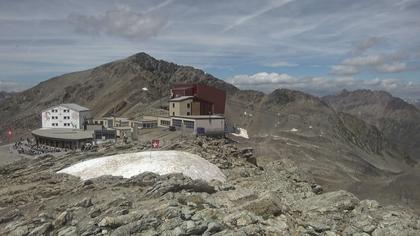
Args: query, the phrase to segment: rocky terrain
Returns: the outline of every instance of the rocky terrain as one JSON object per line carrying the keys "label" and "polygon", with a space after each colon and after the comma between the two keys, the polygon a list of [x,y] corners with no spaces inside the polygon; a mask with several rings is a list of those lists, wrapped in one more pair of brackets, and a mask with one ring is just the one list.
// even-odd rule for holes
{"label": "rocky terrain", "polygon": [[203,235],[401,235],[420,235],[420,218],[409,210],[393,206],[384,206],[373,200],[362,200],[345,191],[323,192],[323,188],[315,183],[311,176],[297,168],[291,160],[285,159],[271,161],[256,154],[243,143],[237,143],[228,139],[216,139],[203,138],[195,139],[183,138],[176,144],[170,145],[166,149],[187,151],[201,156],[219,167],[228,179],[224,183],[213,181],[209,183],[188,178],[180,174],[173,174],[161,176],[151,173],[145,173],[126,179],[119,177],[106,176],[84,181],[66,174],[56,174],[56,171],[82,160],[94,158],[106,154],[130,152],[149,149],[148,145],[140,143],[102,148],[96,153],[70,153],[63,157],[42,156],[32,160],[23,160],[0,168],[0,235],[7,235]]}
{"label": "rocky terrain", "polygon": [[[102,65],[86,71],[72,73],[56,77],[41,83],[33,88],[17,94],[0,102],[0,132],[4,133],[8,127],[12,127],[16,138],[29,134],[30,130],[40,126],[40,110],[64,102],[74,102],[91,108],[96,117],[113,114],[130,118],[138,118],[144,114],[167,114],[167,106],[170,85],[178,83],[201,83],[217,87],[227,92],[226,116],[229,127],[240,127],[246,129],[250,137],[247,145],[253,147],[259,156],[271,161],[293,160],[298,168],[308,173],[328,191],[347,190],[361,198],[375,199],[384,204],[400,204],[413,208],[420,213],[420,191],[416,188],[420,173],[417,162],[419,134],[418,130],[420,119],[415,120],[418,111],[413,110],[411,105],[391,97],[388,103],[383,103],[382,92],[377,92],[377,96],[364,96],[365,102],[361,101],[342,109],[332,101],[339,98],[319,98],[302,92],[283,89],[276,90],[269,94],[250,90],[241,90],[200,70],[155,59],[143,52],[127,58]],[[361,117],[357,111],[357,106],[367,111]],[[382,125],[381,115],[387,119]],[[395,137],[391,136],[393,131],[397,132]]]}
{"label": "rocky terrain", "polygon": [[403,100],[383,91],[358,90],[353,92],[343,91],[337,95],[327,96],[322,99],[339,111],[351,114],[378,128],[384,134],[386,138],[402,147],[412,157],[416,159],[420,159],[420,110],[413,105],[408,103]]}
{"label": "rocky terrain", "polygon": [[12,92],[0,91],[0,101],[4,100],[5,99],[9,98],[16,93]]}

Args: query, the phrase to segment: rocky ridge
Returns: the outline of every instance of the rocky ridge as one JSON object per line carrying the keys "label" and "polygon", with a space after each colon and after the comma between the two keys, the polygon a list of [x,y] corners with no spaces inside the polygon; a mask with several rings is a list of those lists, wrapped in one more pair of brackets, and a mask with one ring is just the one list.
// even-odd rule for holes
{"label": "rocky ridge", "polygon": [[62,157],[42,156],[34,160],[24,160],[0,168],[0,234],[17,235],[211,235],[407,235],[420,235],[420,218],[409,210],[391,206],[383,206],[372,200],[360,200],[352,194],[342,190],[324,193],[321,186],[317,185],[309,175],[303,172],[287,159],[268,161],[253,153],[253,149],[234,142],[228,139],[217,139],[203,138],[195,139],[183,138],[178,143],[171,145],[166,149],[188,151],[199,155],[218,166],[228,178],[226,182],[207,182],[191,179],[179,174],[173,174],[161,176],[151,173],[144,173],[129,179],[109,176],[83,181],[78,178],[64,174],[55,174],[58,170],[82,160],[117,153],[147,150],[151,144],[138,143],[125,146],[117,146],[100,149],[98,153],[71,153]]}
{"label": "rocky ridge", "polygon": [[338,111],[347,113],[359,118],[369,124],[374,126],[383,133],[386,138],[392,142],[400,146],[414,159],[420,159],[420,110],[413,105],[399,98],[395,97],[388,93],[383,91],[359,90],[353,91],[342,91],[340,94],[323,97],[323,100]]}

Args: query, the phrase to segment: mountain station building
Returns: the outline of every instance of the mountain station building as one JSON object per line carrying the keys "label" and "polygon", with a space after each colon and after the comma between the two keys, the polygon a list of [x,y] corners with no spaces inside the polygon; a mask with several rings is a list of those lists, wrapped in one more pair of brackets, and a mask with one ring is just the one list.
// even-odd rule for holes
{"label": "mountain station building", "polygon": [[224,134],[225,128],[225,118],[224,118],[226,98],[226,93],[222,90],[205,85],[195,84],[187,85],[174,85],[170,92],[171,94],[169,106],[169,114],[171,121],[171,125],[178,129],[189,131],[195,134],[217,135]]}
{"label": "mountain station building", "polygon": [[54,106],[44,110],[41,112],[42,128],[31,131],[34,137],[37,145],[45,145],[62,148],[74,149],[78,149],[87,143],[92,143],[94,136],[94,130],[87,130],[87,124],[91,117],[90,109],[73,103],[66,104],[62,104]]}

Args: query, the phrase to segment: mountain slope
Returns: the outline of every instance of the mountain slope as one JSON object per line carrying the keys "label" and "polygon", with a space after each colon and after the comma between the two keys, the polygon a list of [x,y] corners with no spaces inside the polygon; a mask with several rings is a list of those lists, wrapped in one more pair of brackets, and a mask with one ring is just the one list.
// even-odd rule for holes
{"label": "mountain slope", "polygon": [[388,93],[381,91],[357,90],[352,92],[344,91],[339,94],[332,96],[327,96],[322,99],[338,111],[347,113],[355,116],[376,127],[383,132],[386,138],[404,148],[409,154],[413,158],[420,160],[420,110],[410,104],[399,98],[394,97]]}
{"label": "mountain slope", "polygon": [[[170,85],[178,83],[201,83],[211,85],[232,92],[238,91],[235,87],[211,76],[200,70],[155,59],[144,53],[140,53],[125,59],[105,64],[89,70],[62,75],[43,82],[34,87],[0,102],[0,132],[4,133],[8,127],[12,127],[17,135],[26,134],[32,129],[40,126],[40,111],[55,104],[72,102],[80,104],[91,108],[95,116],[101,116],[113,113],[130,117],[139,116],[143,114],[157,113],[162,112],[159,108],[167,104]],[[141,89],[147,88],[148,92]]]}
{"label": "mountain slope", "polygon": [[[227,92],[227,124],[247,129],[252,138],[249,144],[255,147],[259,156],[264,160],[290,159],[312,174],[329,189],[352,189],[368,181],[377,183],[402,174],[408,171],[414,163],[404,152],[394,145],[375,127],[354,116],[337,112],[321,99],[301,92],[282,89],[269,94],[255,91],[243,91],[200,70],[155,59],[144,53],[140,53],[125,59],[105,64],[89,70],[72,73],[53,78],[0,102],[0,132],[4,132],[8,127],[12,127],[17,135],[29,133],[31,129],[40,127],[40,111],[55,104],[73,102],[90,107],[96,117],[112,114],[136,119],[143,114],[153,114],[168,112],[162,108],[167,105],[170,85],[178,83],[202,83],[222,89]],[[376,198],[375,193],[367,193],[369,197]]]}
{"label": "mountain slope", "polygon": [[[248,141],[249,145],[255,145],[257,154],[267,160],[289,159],[295,162],[299,167],[313,175],[317,182],[321,184],[329,191],[340,189],[346,189],[364,198],[374,198],[386,203],[401,203],[399,199],[404,198],[411,199],[405,202],[415,209],[420,203],[420,192],[414,190],[409,193],[399,191],[395,186],[399,184],[404,189],[415,189],[414,181],[419,178],[413,174],[416,170],[413,165],[417,164],[402,149],[388,140],[380,130],[358,118],[349,114],[336,111],[319,98],[301,92],[281,89],[267,95],[258,92],[246,91],[244,96],[234,97],[228,101],[228,117],[236,122],[236,126],[247,129],[252,138]],[[412,181],[402,181],[402,179],[411,179]],[[371,191],[374,187],[377,191]]]}

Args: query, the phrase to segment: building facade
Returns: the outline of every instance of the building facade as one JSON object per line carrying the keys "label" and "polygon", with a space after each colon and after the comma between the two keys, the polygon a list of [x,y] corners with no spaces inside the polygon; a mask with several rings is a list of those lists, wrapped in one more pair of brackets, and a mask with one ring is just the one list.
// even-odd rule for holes
{"label": "building facade", "polygon": [[[174,85],[171,89],[171,98],[169,106],[170,112],[170,116],[181,116],[192,115],[223,115],[225,111],[226,93],[222,90],[212,87],[204,85],[196,84],[187,85]],[[173,110],[171,113],[171,108]],[[176,113],[179,111],[179,114]]]}
{"label": "building facade", "polygon": [[43,111],[41,115],[42,117],[42,128],[58,128],[79,129],[83,129],[83,125],[91,118],[91,114],[89,109],[85,107],[75,104],[72,103],[68,104],[61,104],[47,109]]}
{"label": "building facade", "polygon": [[171,117],[171,121],[172,125],[177,129],[191,132],[195,134],[212,135],[220,135],[224,134],[225,128],[225,120],[223,116],[213,115],[206,116],[202,115],[197,116],[187,116]]}

